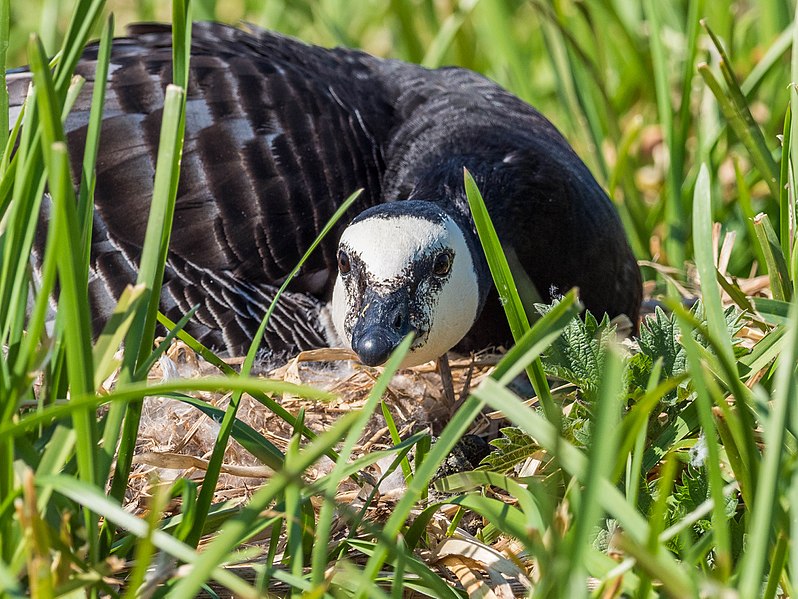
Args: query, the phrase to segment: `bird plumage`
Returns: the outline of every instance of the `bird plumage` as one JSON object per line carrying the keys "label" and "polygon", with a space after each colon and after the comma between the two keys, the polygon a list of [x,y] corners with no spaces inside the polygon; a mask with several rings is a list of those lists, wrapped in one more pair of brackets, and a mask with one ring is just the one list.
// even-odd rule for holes
{"label": "bird plumage", "polygon": [[[274,352],[287,353],[330,343],[332,327],[326,307],[337,273],[337,242],[348,222],[365,209],[388,202],[410,199],[431,201],[448,213],[466,231],[474,232],[463,190],[463,167],[470,169],[481,189],[502,242],[512,250],[544,298],[579,285],[583,302],[593,312],[637,316],[640,302],[640,275],[614,208],[589,171],[556,129],[534,109],[482,76],[460,68],[430,70],[400,61],[379,59],[356,50],[319,48],[270,32],[200,22],[194,25],[183,156],[172,237],[161,300],[162,310],[175,319],[199,302],[201,306],[188,330],[206,344],[235,355],[245,351],[275,291],[343,200],[358,188],[364,189],[358,200],[306,264],[275,312],[263,342]],[[133,280],[147,222],[165,86],[171,81],[171,33],[167,25],[139,25],[114,43],[97,168],[90,296],[98,327],[105,320],[123,287]],[[88,46],[76,72],[88,80],[65,124],[75,174],[82,156],[98,47]],[[15,74],[9,81],[12,111],[25,100],[27,74]],[[499,322],[478,325],[483,338],[476,343],[508,341]],[[495,319],[495,298],[489,298],[483,319]],[[483,257],[475,267],[486,277]]]}

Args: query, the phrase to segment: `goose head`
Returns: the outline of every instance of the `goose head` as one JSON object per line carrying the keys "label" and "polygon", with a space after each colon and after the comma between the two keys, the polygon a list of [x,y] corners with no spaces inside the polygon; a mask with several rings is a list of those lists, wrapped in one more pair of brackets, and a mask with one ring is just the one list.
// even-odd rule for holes
{"label": "goose head", "polygon": [[416,365],[439,357],[459,342],[469,331],[479,315],[489,284],[485,282],[483,258],[477,251],[473,232],[461,226],[441,208],[429,202],[410,200],[383,204],[364,211],[344,231],[338,246],[338,272],[333,292],[332,307],[333,323],[342,342],[354,351],[365,365],[378,365],[384,362],[407,334],[414,333],[414,341],[402,366]]}

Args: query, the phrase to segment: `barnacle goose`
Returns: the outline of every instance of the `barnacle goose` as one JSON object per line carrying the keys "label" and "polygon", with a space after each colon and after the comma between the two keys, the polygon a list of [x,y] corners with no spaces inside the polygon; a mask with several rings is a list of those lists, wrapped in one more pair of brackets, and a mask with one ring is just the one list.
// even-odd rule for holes
{"label": "barnacle goose", "polygon": [[[406,365],[432,360],[458,344],[464,349],[509,342],[509,335],[464,196],[463,167],[475,176],[502,242],[545,299],[578,285],[584,305],[595,313],[626,314],[636,323],[641,299],[641,277],[613,204],[560,133],[537,111],[483,76],[462,68],[427,69],[400,61],[379,59],[356,50],[319,48],[275,33],[211,23],[194,24],[184,150],[171,245],[161,296],[161,309],[175,320],[197,303],[201,306],[187,330],[205,344],[232,355],[244,353],[276,290],[344,198],[360,187],[363,191],[349,216],[332,231],[281,299],[264,337],[267,355],[276,360],[298,350],[341,344],[352,347],[365,364],[380,365],[408,331],[417,335]],[[147,24],[130,27],[128,36],[114,41],[98,162],[89,296],[97,330],[109,316],[123,287],[134,280],[147,222],[164,91],[171,78],[171,33],[168,26]],[[76,70],[87,82],[65,123],[75,174],[79,167],[86,132],[98,47],[89,45]],[[28,72],[9,76],[12,118],[17,114],[27,92]],[[41,229],[33,257],[35,268],[44,248]]]}

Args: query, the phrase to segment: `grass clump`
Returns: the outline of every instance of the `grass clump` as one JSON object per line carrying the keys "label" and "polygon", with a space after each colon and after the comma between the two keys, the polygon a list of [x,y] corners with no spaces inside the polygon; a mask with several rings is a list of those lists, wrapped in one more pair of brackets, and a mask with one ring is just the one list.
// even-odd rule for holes
{"label": "grass clump", "polygon": [[[192,379],[147,380],[174,336],[187,336],[156,313],[181,154],[191,12],[177,1],[170,16],[176,31],[174,82],[166,95],[151,220],[138,283],[125,292],[101,337],[91,339],[86,293],[93,184],[103,87],[97,85],[79,187],[73,188],[61,123],[82,84],[71,77],[81,49],[92,34],[101,34],[99,80],[103,80],[114,24],[103,1],[75,1],[69,20],[42,31],[44,40],[23,35],[41,15],[61,14],[61,3],[37,0],[22,14],[7,1],[0,3],[0,57],[31,64],[35,85],[25,108],[25,126],[4,126],[0,176],[0,587],[7,596],[172,594],[186,597],[224,587],[237,595],[462,597],[505,593],[543,597],[788,597],[795,596],[798,488],[796,465],[798,325],[793,120],[795,105],[794,7],[786,1],[734,5],[691,0],[676,6],[628,2],[391,2],[389,10],[380,4],[245,2],[235,17],[223,3],[197,2],[193,17],[246,18],[316,42],[349,44],[434,66],[451,61],[488,73],[551,116],[588,159],[618,205],[637,256],[645,263],[647,296],[661,300],[632,343],[618,341],[613,324],[599,315],[577,318],[580,308],[574,292],[538,311],[521,301],[473,180],[465,174],[470,204],[517,342],[431,437],[428,431],[408,431],[391,401],[391,380],[410,341],[406,340],[354,409],[321,428],[310,423],[313,401],[335,401],[335,394],[310,386],[250,375],[257,338],[240,374],[196,345],[223,373]],[[202,486],[188,478],[158,485],[142,510],[128,511],[132,467],[145,396],[176,399],[220,422]],[[482,464],[447,477],[440,468],[487,407],[501,412],[508,425]],[[271,473],[242,503],[225,502],[214,495],[231,437]],[[53,206],[41,274],[33,281],[28,264],[45,188]],[[248,395],[287,430],[282,443],[242,422],[241,406]],[[372,418],[383,418],[390,441],[364,452],[363,434]],[[144,2],[117,11],[117,21],[156,17],[161,6]],[[206,391],[232,395],[226,407],[211,405],[198,395]],[[157,319],[174,330],[163,344],[153,343]],[[400,472],[402,493],[388,498],[381,489]],[[525,401],[517,380],[525,373],[537,401]],[[49,299],[57,288],[58,315],[51,328]],[[6,115],[5,86],[0,86],[0,114]],[[326,462],[324,477],[312,473]]]}

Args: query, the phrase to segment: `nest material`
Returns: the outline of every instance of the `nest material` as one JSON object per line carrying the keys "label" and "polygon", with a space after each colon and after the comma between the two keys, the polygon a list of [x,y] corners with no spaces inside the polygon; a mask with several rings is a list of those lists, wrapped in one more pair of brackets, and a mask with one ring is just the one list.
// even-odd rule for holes
{"label": "nest material", "polygon": [[[144,512],[151,484],[169,484],[180,477],[201,482],[220,426],[194,407],[174,399],[148,396],[143,406],[134,466],[127,497],[128,508]],[[318,350],[304,353],[268,374],[269,378],[305,385],[331,392],[338,397],[331,401],[310,400],[298,397],[282,396],[281,405],[294,415],[304,409],[306,426],[318,433],[324,431],[344,413],[362,408],[382,369],[363,366],[352,361],[350,353],[343,350]],[[436,364],[430,363],[402,370],[393,378],[384,397],[401,435],[406,436],[417,430],[428,429],[434,434],[441,430],[456,408],[445,396]],[[269,475],[271,471],[232,438],[224,456],[224,466],[216,490],[216,501],[238,500],[244,503]],[[236,417],[257,431],[283,451],[294,431],[291,426],[251,397],[243,395]],[[217,373],[216,369],[180,342],[175,342],[151,373],[151,380],[180,377],[193,378]],[[453,386],[458,396],[488,375],[498,358],[494,353],[450,360]],[[354,453],[358,456],[370,451],[393,446],[382,411],[375,411],[364,430]],[[200,393],[195,395],[222,410],[228,405],[231,394]],[[333,464],[324,458],[307,474],[310,481],[325,475]],[[483,433],[496,429],[496,423],[481,418],[473,426],[474,433]]]}

